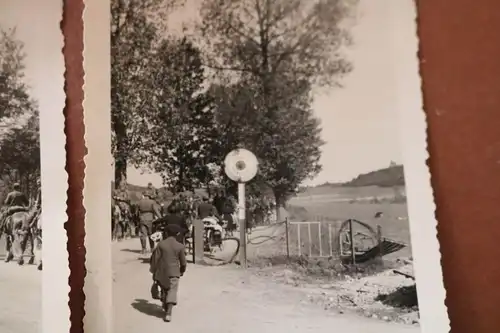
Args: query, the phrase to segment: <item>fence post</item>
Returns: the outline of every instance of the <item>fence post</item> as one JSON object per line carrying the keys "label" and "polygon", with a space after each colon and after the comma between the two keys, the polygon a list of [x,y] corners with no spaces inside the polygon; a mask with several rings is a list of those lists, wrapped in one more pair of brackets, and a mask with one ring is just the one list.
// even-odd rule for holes
{"label": "fence post", "polygon": [[331,223],[329,223],[328,226],[328,235],[329,233],[328,239],[329,243],[330,257],[333,257],[333,249],[332,234],[332,230]]}
{"label": "fence post", "polygon": [[300,224],[296,224],[297,226],[297,231],[298,245],[299,257],[303,256],[302,255],[302,251],[301,234],[301,225],[303,224],[298,223]]}
{"label": "fence post", "polygon": [[319,248],[319,256],[322,257],[322,252],[323,254],[322,247],[322,222],[320,221],[318,225],[318,232]]}
{"label": "fence post", "polygon": [[381,225],[377,225],[377,238],[378,252],[378,256],[381,257],[382,257],[383,248],[382,247],[382,229]]}
{"label": "fence post", "polygon": [[289,239],[289,224],[288,217],[286,217],[285,220],[286,238],[286,253],[287,259],[290,259]]}
{"label": "fence post", "polygon": [[309,222],[307,223],[308,229],[308,252],[309,250],[308,256],[311,257],[312,255],[312,245],[311,228],[311,222]]}
{"label": "fence post", "polygon": [[352,219],[349,219],[349,234],[351,245],[351,250],[352,264],[355,265],[356,263],[355,253],[354,236],[353,226]]}

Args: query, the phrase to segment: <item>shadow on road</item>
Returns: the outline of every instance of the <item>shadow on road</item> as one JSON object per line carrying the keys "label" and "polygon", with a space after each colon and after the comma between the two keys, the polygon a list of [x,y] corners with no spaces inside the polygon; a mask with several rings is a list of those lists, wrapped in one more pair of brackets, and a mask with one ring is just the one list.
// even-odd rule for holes
{"label": "shadow on road", "polygon": [[141,262],[141,263],[146,264],[150,264],[151,260],[151,258],[140,258]]}
{"label": "shadow on road", "polygon": [[126,252],[135,253],[140,254],[141,252],[141,250],[129,249],[122,249],[119,251]]}
{"label": "shadow on road", "polygon": [[162,307],[156,304],[150,303],[149,301],[142,299],[135,299],[131,306],[138,311],[149,316],[160,318],[163,318],[164,314]]}

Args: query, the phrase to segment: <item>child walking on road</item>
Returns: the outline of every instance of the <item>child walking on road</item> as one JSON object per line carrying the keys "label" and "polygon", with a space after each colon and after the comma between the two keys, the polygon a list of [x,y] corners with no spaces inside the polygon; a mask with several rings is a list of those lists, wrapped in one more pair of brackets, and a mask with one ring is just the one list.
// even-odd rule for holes
{"label": "child walking on road", "polygon": [[168,224],[165,228],[164,240],[160,241],[153,252],[150,265],[150,271],[153,275],[154,282],[158,285],[161,290],[160,297],[164,309],[166,313],[164,319],[166,322],[170,322],[172,318],[172,311],[174,306],[177,305],[177,296],[180,277],[184,274],[187,265],[184,246],[177,239],[178,235],[182,232],[181,228],[177,225],[173,224]]}

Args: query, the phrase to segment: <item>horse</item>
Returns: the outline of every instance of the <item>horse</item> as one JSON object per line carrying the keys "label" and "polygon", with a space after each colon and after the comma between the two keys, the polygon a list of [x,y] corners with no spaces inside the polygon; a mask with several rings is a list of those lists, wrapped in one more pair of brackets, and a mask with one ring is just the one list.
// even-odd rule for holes
{"label": "horse", "polygon": [[[33,264],[35,261],[34,244],[33,223],[39,217],[39,211],[38,202],[29,208],[18,206],[10,207],[6,213],[10,215],[6,218],[3,231],[6,237],[6,254],[5,263],[15,259],[16,255],[14,252],[15,247],[18,252],[18,265],[24,265],[24,255],[28,241],[30,242],[29,264]],[[41,228],[41,223],[38,227]],[[41,269],[41,262],[39,266]]]}

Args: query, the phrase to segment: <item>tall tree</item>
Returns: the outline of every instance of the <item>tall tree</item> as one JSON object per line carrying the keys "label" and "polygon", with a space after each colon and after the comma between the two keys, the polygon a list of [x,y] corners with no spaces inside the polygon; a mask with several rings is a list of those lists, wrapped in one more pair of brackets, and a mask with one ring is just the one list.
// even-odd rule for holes
{"label": "tall tree", "polygon": [[15,181],[19,182],[25,192],[33,198],[37,192],[37,180],[40,176],[40,154],[39,117],[37,112],[29,112],[16,121],[16,126],[12,126],[0,136],[0,174],[5,182]]}
{"label": "tall tree", "polygon": [[[253,151],[257,154],[260,163],[258,176],[250,183],[249,194],[267,193],[270,188],[279,207],[284,205],[288,198],[295,193],[299,186],[305,179],[310,178],[317,174],[321,169],[319,161],[321,154],[320,148],[323,144],[319,120],[314,115],[309,105],[309,93],[310,87],[307,82],[303,82],[300,91],[298,83],[283,84],[296,91],[294,97],[287,100],[287,104],[283,104],[272,113],[272,118],[263,118],[258,116],[258,99],[251,98],[253,92],[251,84],[240,82],[232,86],[217,86],[212,88],[217,106],[217,114],[218,144],[214,145],[219,150],[215,155],[222,164],[226,154],[240,144]],[[229,182],[224,185],[235,190],[234,185]]]}
{"label": "tall tree", "polygon": [[350,41],[348,32],[342,25],[343,20],[349,15],[356,0],[204,0],[200,12],[202,19],[199,29],[203,37],[203,43],[209,52],[207,65],[217,70],[226,70],[254,76],[260,79],[263,90],[268,89],[279,83],[277,77],[287,76],[320,85],[335,85],[339,83],[339,78],[351,70],[350,62],[346,61],[341,51],[343,46]]}
{"label": "tall tree", "polygon": [[310,109],[312,87],[339,86],[339,79],[351,70],[351,66],[342,53],[342,47],[349,42],[349,34],[342,25],[355,2],[350,0],[205,0],[200,11],[202,19],[199,29],[203,38],[202,42],[208,51],[206,65],[214,70],[216,74],[239,82],[239,89],[251,90],[251,100],[246,102],[246,110],[254,110],[246,115],[247,122],[255,124],[253,128],[245,128],[252,134],[244,140],[246,145],[257,153],[261,164],[261,176],[273,190],[278,204],[283,204],[287,197],[304,180],[315,175],[320,169],[319,160],[321,143],[319,121],[314,118]]}
{"label": "tall tree", "polygon": [[153,64],[155,55],[154,51],[160,35],[165,33],[166,19],[171,10],[182,4],[183,0],[111,0],[111,116],[112,136],[112,148],[115,164],[115,187],[119,187],[127,178],[127,168],[141,153],[143,148],[147,143],[148,137],[144,136],[149,114],[154,111],[155,103],[151,99],[152,93],[151,83],[154,72]]}
{"label": "tall tree", "polygon": [[16,29],[4,30],[0,28],[0,119],[6,117],[15,117],[33,108],[33,102],[29,96],[28,89],[24,80],[24,71],[25,67],[24,62],[25,56],[23,48],[24,46],[22,42],[16,38]]}
{"label": "tall tree", "polygon": [[40,153],[39,130],[39,117],[36,102],[30,97],[28,87],[25,82],[24,69],[24,62],[25,56],[23,48],[23,43],[16,38],[16,30],[12,29],[7,31],[0,28],[0,175],[4,182],[18,181],[27,193],[36,193],[37,180],[40,176]]}
{"label": "tall tree", "polygon": [[174,39],[164,40],[159,47],[156,56],[156,73],[154,81],[156,108],[148,129],[148,134],[151,138],[151,143],[146,150],[148,154],[147,160],[152,169],[161,174],[165,183],[171,191],[176,192],[192,190],[201,183],[206,183],[210,176],[208,166],[212,161],[211,151],[214,126],[214,112],[212,99],[204,90],[205,77],[200,50],[185,38],[178,40]]}

